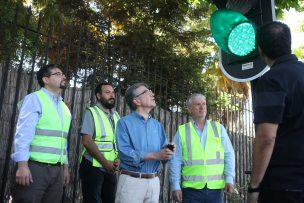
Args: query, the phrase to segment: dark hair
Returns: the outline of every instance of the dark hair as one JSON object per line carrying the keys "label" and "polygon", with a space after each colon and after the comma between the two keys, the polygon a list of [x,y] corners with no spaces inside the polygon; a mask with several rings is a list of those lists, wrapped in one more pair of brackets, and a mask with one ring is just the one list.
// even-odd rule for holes
{"label": "dark hair", "polygon": [[258,46],[262,49],[266,56],[270,58],[271,59],[275,59],[282,56],[287,54],[291,54],[291,33],[289,28],[286,24],[276,21],[272,22],[270,22],[263,25],[257,29],[256,41]]}
{"label": "dark hair", "polygon": [[109,85],[113,87],[113,85],[111,83],[107,82],[102,82],[98,84],[95,88],[95,96],[97,100],[98,98],[97,97],[97,93],[101,93],[100,92],[102,88],[102,86]]}
{"label": "dark hair", "polygon": [[53,64],[49,64],[47,65],[43,65],[45,66],[41,67],[37,73],[37,78],[38,82],[41,87],[44,87],[45,85],[42,79],[44,77],[49,77],[51,73],[51,70],[59,67],[57,66],[59,65]]}
{"label": "dark hair", "polygon": [[137,83],[129,87],[126,91],[125,96],[125,100],[128,105],[132,111],[136,110],[137,106],[134,104],[133,100],[135,96],[135,90],[142,86],[146,86],[144,87],[149,88],[149,86],[145,83]]}

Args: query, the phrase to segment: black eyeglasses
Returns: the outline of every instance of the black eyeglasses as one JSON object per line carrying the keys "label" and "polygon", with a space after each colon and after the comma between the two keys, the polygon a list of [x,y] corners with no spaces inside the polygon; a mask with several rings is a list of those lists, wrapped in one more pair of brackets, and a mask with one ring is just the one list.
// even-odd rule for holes
{"label": "black eyeglasses", "polygon": [[49,74],[45,77],[49,77],[53,75],[65,77],[65,74],[61,72],[54,72],[56,73]]}
{"label": "black eyeglasses", "polygon": [[135,96],[134,95],[134,99],[138,97],[147,93],[152,93],[152,90],[148,89],[145,90],[141,93]]}

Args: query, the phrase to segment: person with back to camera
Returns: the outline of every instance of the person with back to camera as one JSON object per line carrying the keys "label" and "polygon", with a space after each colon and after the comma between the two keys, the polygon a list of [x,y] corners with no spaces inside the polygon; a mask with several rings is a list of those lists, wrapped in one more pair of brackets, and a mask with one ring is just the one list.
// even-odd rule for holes
{"label": "person with back to camera", "polygon": [[254,122],[256,125],[256,134],[253,147],[253,156],[251,180],[248,189],[248,203],[256,203],[258,199],[262,203],[304,203],[304,64],[298,60],[296,56],[291,53],[291,34],[288,26],[280,22],[275,21],[265,24],[258,28],[256,38],[259,51],[261,57],[271,69],[258,79],[254,94]]}

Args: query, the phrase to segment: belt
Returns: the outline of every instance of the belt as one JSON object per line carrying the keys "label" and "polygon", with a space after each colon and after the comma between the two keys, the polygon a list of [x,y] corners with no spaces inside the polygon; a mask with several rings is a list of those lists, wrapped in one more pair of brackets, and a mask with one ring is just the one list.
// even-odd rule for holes
{"label": "belt", "polygon": [[121,170],[120,173],[123,174],[128,175],[135,178],[139,178],[150,179],[157,177],[158,177],[158,173],[146,173],[134,172],[125,170]]}
{"label": "belt", "polygon": [[46,163],[37,161],[29,160],[29,162],[35,163],[40,165],[51,166],[51,167],[54,166],[61,166],[64,165],[60,163],[62,162],[52,163]]}

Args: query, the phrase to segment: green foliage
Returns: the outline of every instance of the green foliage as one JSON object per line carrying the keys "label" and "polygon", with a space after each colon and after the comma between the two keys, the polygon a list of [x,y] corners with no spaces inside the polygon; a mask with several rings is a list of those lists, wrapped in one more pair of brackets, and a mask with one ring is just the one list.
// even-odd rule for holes
{"label": "green foliage", "polygon": [[300,25],[299,30],[302,32],[304,32],[304,20],[303,20]]}
{"label": "green foliage", "polygon": [[298,60],[304,61],[304,47],[302,46],[303,47],[299,47],[293,50],[293,53],[300,59]]}
{"label": "green foliage", "polygon": [[[0,4],[0,23],[1,21],[0,27],[1,25],[0,34],[0,59],[6,59],[10,56],[15,57],[10,55],[14,54],[14,52],[19,46],[18,42],[22,39],[22,35],[12,23],[14,20],[16,15],[15,14],[16,10],[10,8],[16,8],[17,4],[13,2],[9,2],[1,1]],[[18,13],[24,17],[24,10],[17,9],[20,11]]]}
{"label": "green foliage", "polygon": [[276,8],[276,12],[277,18],[279,18],[281,19],[283,15],[283,11],[285,10],[289,10],[289,9],[293,8],[297,11],[300,12],[304,10],[304,6],[303,2],[296,0],[278,0],[276,1],[275,2]]}
{"label": "green foliage", "polygon": [[[72,72],[81,65],[85,69],[96,68],[96,78],[108,78],[117,82],[123,92],[131,84],[138,81],[144,81],[150,84],[158,96],[158,102],[167,109],[171,109],[175,106],[182,106],[186,97],[193,92],[205,92],[214,88],[219,83],[211,83],[212,87],[208,82],[218,78],[218,75],[202,77],[202,73],[216,62],[217,54],[217,49],[212,41],[209,26],[209,18],[215,7],[210,0],[85,0],[33,0],[32,13],[29,22],[30,30],[27,34],[27,39],[23,37],[25,33],[21,26],[14,28],[13,24],[15,12],[14,8],[19,5],[20,10],[18,20],[18,25],[26,26],[26,17],[29,12],[21,1],[8,0],[0,2],[0,24],[4,29],[0,29],[0,59],[7,57],[20,58],[21,46],[30,63],[32,56],[37,55],[36,60],[41,62],[45,56],[46,46],[48,50],[48,58],[50,62],[58,62],[65,65],[65,68]],[[276,1],[278,11],[291,7],[301,10],[304,6],[294,0],[284,1]],[[214,106],[227,105],[229,95],[214,99]],[[44,33],[37,38],[37,30],[40,11],[41,15],[41,27],[39,32]],[[48,43],[47,36],[50,32],[52,40]],[[55,52],[59,52],[59,59],[56,59]],[[89,81],[88,86],[95,82]],[[76,53],[79,47],[81,53]],[[121,79],[118,83],[118,74]],[[52,22],[52,30],[49,29]],[[67,47],[71,41],[71,47]]]}

